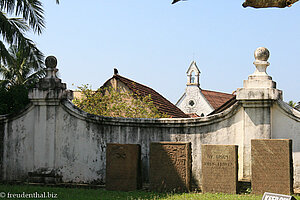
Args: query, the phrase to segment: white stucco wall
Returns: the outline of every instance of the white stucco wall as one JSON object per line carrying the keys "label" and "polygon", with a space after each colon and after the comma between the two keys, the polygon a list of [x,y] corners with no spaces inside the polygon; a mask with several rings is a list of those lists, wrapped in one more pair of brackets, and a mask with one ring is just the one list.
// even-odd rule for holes
{"label": "white stucco wall", "polygon": [[65,182],[83,182],[87,183],[96,182],[100,183],[105,181],[106,143],[127,143],[140,144],[142,149],[143,181],[148,182],[149,158],[149,143],[160,141],[183,141],[192,143],[192,173],[194,184],[201,187],[201,144],[230,144],[239,146],[239,179],[250,180],[251,176],[251,148],[250,144],[251,139],[268,138],[285,138],[293,140],[295,188],[299,186],[300,168],[300,116],[299,112],[291,109],[280,101],[270,104],[237,103],[228,109],[218,114],[201,118],[177,119],[131,119],[102,117],[89,114],[78,109],[70,102],[66,100],[60,103],[47,104],[43,103],[32,105],[16,117],[0,117],[0,132],[3,137],[3,151],[0,159],[2,168],[2,180],[26,180],[28,173],[42,168],[53,169],[60,175]]}
{"label": "white stucco wall", "polygon": [[[242,158],[243,144],[242,136],[243,122],[242,123],[243,109],[237,104],[220,114],[204,118],[188,119],[127,119],[102,117],[88,114],[76,108],[72,103],[66,101],[59,105],[33,105],[19,116],[10,120],[5,120],[3,162],[3,180],[25,180],[29,172],[35,171],[42,168],[53,169],[62,176],[63,182],[83,182],[87,183],[96,182],[105,182],[105,163],[106,143],[126,143],[141,144],[142,150],[143,176],[144,181],[148,182],[149,158],[149,148],[150,142],[165,141],[186,141],[192,143],[192,155],[193,163],[192,171],[194,184],[201,186],[201,144],[235,144],[240,146],[240,154],[239,158]],[[239,165],[243,165],[242,161]]]}
{"label": "white stucco wall", "polygon": [[4,180],[15,180],[22,179],[27,177],[27,172],[33,167],[34,163],[34,154],[33,156],[34,148],[34,125],[33,121],[34,117],[34,111],[31,106],[23,115],[17,117],[5,120],[4,125],[3,158],[3,174],[2,176]]}

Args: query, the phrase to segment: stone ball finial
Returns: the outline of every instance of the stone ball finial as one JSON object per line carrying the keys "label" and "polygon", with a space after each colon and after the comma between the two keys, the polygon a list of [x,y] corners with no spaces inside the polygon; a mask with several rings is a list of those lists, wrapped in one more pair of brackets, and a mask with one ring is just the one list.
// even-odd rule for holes
{"label": "stone ball finial", "polygon": [[270,53],[268,49],[264,47],[260,47],[256,49],[254,53],[254,56],[256,60],[263,61],[267,61],[269,57]]}
{"label": "stone ball finial", "polygon": [[57,60],[55,56],[48,56],[45,61],[45,64],[47,68],[56,68],[57,64]]}

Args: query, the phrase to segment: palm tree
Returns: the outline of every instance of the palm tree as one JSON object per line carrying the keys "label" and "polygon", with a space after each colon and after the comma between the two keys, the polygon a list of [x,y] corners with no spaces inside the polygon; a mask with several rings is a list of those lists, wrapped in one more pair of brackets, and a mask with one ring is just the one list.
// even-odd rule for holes
{"label": "palm tree", "polygon": [[10,61],[5,64],[0,64],[0,73],[2,76],[2,80],[0,80],[0,86],[7,89],[13,86],[23,85],[28,88],[32,86],[37,82],[39,78],[42,78],[45,74],[45,68],[43,62],[44,56],[38,52],[32,53],[32,49],[30,47],[26,48],[20,48],[13,44],[8,50]]}
{"label": "palm tree", "polygon": [[[41,34],[45,26],[44,15],[44,11],[40,0],[0,0],[0,35],[2,36],[2,40],[0,40],[0,62],[3,64],[9,63],[11,59],[9,53],[6,47],[6,44],[11,45],[15,45],[19,48],[30,48],[32,56],[37,58],[41,53],[30,39],[26,38],[24,34],[31,29],[34,33]],[[9,18],[6,14],[17,16]],[[56,0],[57,5],[60,1]]]}

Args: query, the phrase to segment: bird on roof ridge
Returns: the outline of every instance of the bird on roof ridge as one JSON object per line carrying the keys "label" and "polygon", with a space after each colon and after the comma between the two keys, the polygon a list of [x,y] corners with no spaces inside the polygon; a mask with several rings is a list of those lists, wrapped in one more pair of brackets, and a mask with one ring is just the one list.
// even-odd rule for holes
{"label": "bird on roof ridge", "polygon": [[119,73],[117,68],[114,68],[114,75],[119,75]]}

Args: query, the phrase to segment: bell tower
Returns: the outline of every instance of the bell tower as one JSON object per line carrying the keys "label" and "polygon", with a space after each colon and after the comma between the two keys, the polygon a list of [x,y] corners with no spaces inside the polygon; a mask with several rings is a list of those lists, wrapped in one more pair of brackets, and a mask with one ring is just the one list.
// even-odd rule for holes
{"label": "bell tower", "polygon": [[176,105],[179,108],[185,113],[203,117],[212,112],[214,109],[209,103],[201,91],[199,78],[201,73],[195,61],[192,61],[186,73],[187,75],[187,82],[185,92],[177,102]]}
{"label": "bell tower", "polygon": [[187,73],[187,86],[192,85],[198,86],[198,87],[200,86],[199,79],[200,73],[201,73],[197,66],[195,61],[192,61],[192,62],[189,67],[186,73]]}

